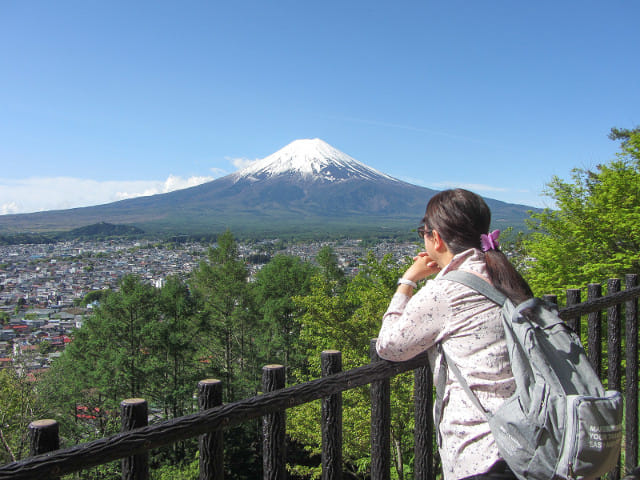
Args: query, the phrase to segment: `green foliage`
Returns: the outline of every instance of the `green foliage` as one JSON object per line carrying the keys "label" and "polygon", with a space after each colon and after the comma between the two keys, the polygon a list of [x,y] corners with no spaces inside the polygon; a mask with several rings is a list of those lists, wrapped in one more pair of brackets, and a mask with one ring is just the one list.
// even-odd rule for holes
{"label": "green foliage", "polygon": [[[257,363],[261,346],[254,341],[258,338],[255,310],[252,300],[247,266],[240,258],[237,244],[231,232],[227,231],[218,237],[216,247],[209,250],[207,257],[193,273],[191,283],[199,300],[201,312],[198,325],[199,335],[194,339],[200,349],[200,358],[204,361],[206,377],[222,379],[224,387],[224,401],[229,402],[255,395],[258,391],[261,366]],[[229,437],[235,439],[225,448],[225,461],[232,466],[235,478],[255,478],[258,474],[257,450],[259,430],[254,422],[248,422],[228,431]]]}
{"label": "green foliage", "polygon": [[516,231],[516,230],[510,227],[501,232],[499,241],[500,243],[500,250],[505,253],[512,265],[524,276],[527,269],[527,257],[525,249],[525,242],[527,238],[529,238],[530,233],[526,233],[521,230]]}
{"label": "green foliage", "polygon": [[17,316],[21,310],[27,303],[25,298],[24,297],[20,297],[17,301],[14,310],[14,312]]}
{"label": "green foliage", "polygon": [[196,455],[196,459],[184,465],[181,464],[177,465],[173,465],[165,464],[157,468],[151,469],[150,474],[150,480],[198,480],[199,476],[199,460]]}
{"label": "green foliage", "polygon": [[[137,238],[143,235],[144,231],[132,225],[120,225],[101,222],[99,223],[85,226],[66,231],[58,231],[38,233],[28,232],[22,232],[3,235],[0,235],[0,245],[33,244],[51,244],[62,241],[67,241],[76,239],[85,240],[102,240],[110,238]],[[64,221],[59,224],[59,228],[65,228],[65,223]]]}
{"label": "green foliage", "polygon": [[46,418],[56,419],[60,426],[61,448],[66,447],[117,433],[120,428],[118,417],[119,410],[117,402],[106,397],[99,389],[94,387],[85,375],[86,370],[91,367],[86,365],[74,355],[68,354],[69,346],[61,357],[55,361],[39,383],[39,395],[47,409]]}
{"label": "green foliage", "polygon": [[640,249],[640,132],[636,129],[623,134],[617,133],[615,138],[625,138],[618,158],[606,165],[599,165],[595,170],[575,169],[570,183],[555,176],[549,184],[546,193],[556,201],[557,209],[549,209],[532,215],[531,226],[535,232],[524,242],[529,260],[526,276],[536,294],[549,293],[568,288],[578,288],[596,279],[621,276],[627,273],[637,272],[640,268],[638,253]]}
{"label": "green foliage", "polygon": [[238,246],[231,233],[227,231],[218,238],[217,247],[209,249],[207,261],[202,261],[197,269],[193,272],[192,283],[203,306],[199,329],[205,341],[201,342],[202,355],[208,366],[208,373],[224,380],[226,401],[236,400],[255,390],[247,381],[251,371],[249,365],[255,364],[255,352],[251,341],[251,337],[254,321],[251,315],[247,267],[239,257]]}
{"label": "green foliage", "polygon": [[[342,289],[337,288],[339,280],[331,280],[320,274],[313,277],[309,295],[295,299],[304,312],[300,319],[302,326],[300,340],[307,350],[309,366],[307,370],[295,371],[298,382],[320,377],[320,355],[323,350],[334,349],[342,351],[343,371],[369,363],[369,350],[370,340],[375,337],[379,329],[381,319],[395,290],[396,282],[404,267],[393,261],[390,254],[379,261],[369,252],[359,273]],[[355,476],[365,476],[370,464],[370,401],[368,388],[357,388],[343,393],[344,460],[346,468]],[[401,459],[396,469],[403,463],[402,459],[410,456],[410,436],[413,420],[411,397],[412,393],[412,382],[403,376],[394,378],[392,387],[396,401],[392,422],[394,445],[393,459]],[[319,402],[299,406],[289,411],[288,433],[293,439],[306,446],[310,454],[319,454],[321,446],[321,433],[319,429]],[[292,465],[290,470],[318,479],[319,468]]]}
{"label": "green foliage", "polygon": [[341,287],[345,284],[346,280],[344,272],[338,265],[338,259],[336,253],[329,245],[323,247],[317,252],[316,261],[322,270],[324,277],[328,280],[337,282],[338,286]]}
{"label": "green foliage", "polygon": [[[132,396],[144,398],[149,402],[151,411],[160,414],[162,418],[170,418],[192,413],[194,408],[193,396],[198,380],[203,378],[199,365],[199,342],[194,342],[198,329],[197,304],[186,284],[177,277],[169,277],[162,289],[156,289],[142,282],[137,276],[127,276],[121,281],[119,289],[104,297],[94,316],[87,319],[61,357],[52,365],[40,386],[40,393],[50,410],[47,417],[58,419],[64,446],[110,435],[119,432],[119,404],[121,400]],[[162,464],[178,464],[185,458],[194,458],[194,441],[177,443],[169,448],[154,452],[155,462]],[[112,478],[109,466],[91,471],[92,478]],[[74,411],[78,416],[70,415]]]}
{"label": "green foliage", "polygon": [[55,350],[49,341],[42,341],[38,346],[38,350],[41,355],[46,355]]}
{"label": "green foliage", "polygon": [[95,290],[88,293],[84,296],[80,304],[85,306],[92,303],[96,301],[99,302],[101,301],[112,292],[108,289],[101,290]]}
{"label": "green foliage", "polygon": [[[152,287],[143,283],[139,277],[131,275],[121,279],[118,291],[105,296],[93,315],[85,319],[83,327],[77,331],[59,359],[54,362],[40,385],[40,393],[50,411],[48,417],[59,421],[63,445],[71,445],[118,432],[120,427],[118,418],[120,402],[126,398],[140,397],[153,401],[154,381],[162,381],[152,375],[154,362],[151,353],[154,330],[158,325],[158,312],[156,306],[157,291]],[[97,470],[94,475],[103,475]]]}
{"label": "green foliage", "polygon": [[163,410],[166,418],[177,417],[192,412],[193,406],[192,396],[198,381],[202,376],[197,359],[198,344],[193,341],[198,332],[195,317],[197,305],[186,284],[177,277],[171,275],[157,294],[157,305],[159,317],[156,321],[148,339],[149,368],[148,373],[149,386],[147,390],[152,401]]}
{"label": "green foliage", "polygon": [[156,293],[152,286],[143,283],[139,277],[128,275],[121,280],[119,287],[120,295],[108,295],[97,309],[95,315],[85,321],[86,325],[78,333],[74,342],[69,346],[70,354],[84,361],[88,368],[85,374],[100,391],[116,403],[123,398],[136,398],[146,389],[149,370],[149,341],[157,317],[155,297]]}
{"label": "green foliage", "polygon": [[613,127],[610,132],[608,136],[611,140],[621,140],[623,148],[628,146],[632,135],[640,133],[640,126],[633,129],[629,129],[623,128]]}
{"label": "green foliage", "polygon": [[289,367],[297,367],[305,360],[299,344],[300,323],[296,321],[301,309],[293,302],[293,297],[308,294],[310,290],[312,276],[316,270],[314,266],[296,257],[278,254],[256,274],[253,286],[253,298],[260,318],[259,327],[256,332],[257,342],[261,347],[259,351],[260,363],[264,364],[271,363],[283,364],[289,371]]}
{"label": "green foliage", "polygon": [[0,245],[34,244],[51,244],[57,241],[49,235],[34,233],[29,233],[23,232],[11,234],[0,235]]}
{"label": "green foliage", "polygon": [[35,383],[9,369],[1,369],[0,374],[0,460],[2,464],[21,459],[29,454],[28,426],[30,422],[41,418],[44,413],[41,403],[38,401],[35,389]]}
{"label": "green foliage", "polygon": [[79,238],[83,239],[96,238],[121,237],[137,236],[145,233],[140,229],[131,225],[121,225],[104,222],[100,222],[95,224],[89,225],[71,230],[71,231],[59,234],[57,238],[60,239],[72,239]]}

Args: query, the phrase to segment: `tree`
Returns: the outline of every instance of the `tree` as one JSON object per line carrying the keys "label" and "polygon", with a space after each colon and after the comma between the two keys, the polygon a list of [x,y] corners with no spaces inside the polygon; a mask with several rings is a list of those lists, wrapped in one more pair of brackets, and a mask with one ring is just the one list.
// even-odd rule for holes
{"label": "tree", "polygon": [[632,135],[640,133],[640,126],[633,129],[627,129],[623,128],[613,127],[610,132],[608,136],[611,140],[622,140],[622,148],[626,147],[631,139]]}
{"label": "tree", "polygon": [[326,245],[319,250],[316,256],[316,261],[319,265],[323,273],[324,277],[328,280],[336,282],[337,289],[343,288],[346,282],[345,272],[339,267],[337,255],[331,246]]}
{"label": "tree", "polygon": [[49,417],[59,421],[61,437],[76,442],[97,438],[118,432],[119,426],[117,419],[120,403],[124,398],[147,397],[150,375],[150,341],[153,329],[157,322],[155,289],[133,274],[121,278],[118,290],[103,297],[100,305],[76,332],[60,358],[55,361],[40,384],[40,391],[50,410]]}
{"label": "tree", "polygon": [[87,318],[82,328],[76,332],[73,341],[65,350],[63,355],[71,358],[75,364],[76,374],[80,376],[85,384],[84,388],[89,389],[95,388],[117,406],[122,399],[141,396],[148,384],[150,341],[158,316],[156,309],[156,291],[152,286],[143,283],[140,278],[134,275],[127,275],[120,280],[118,292],[107,295],[91,317]]}
{"label": "tree", "polygon": [[544,192],[555,200],[557,209],[545,209],[542,213],[532,214],[531,226],[535,232],[523,243],[528,257],[526,277],[536,294],[550,293],[562,289],[582,286],[588,283],[639,271],[640,265],[638,253],[640,249],[640,129],[630,130],[612,129],[611,138],[623,140],[618,158],[605,165],[598,165],[595,170],[573,169],[571,183],[554,176]]}
{"label": "tree", "polygon": [[111,293],[111,289],[104,289],[100,290],[94,290],[86,294],[82,300],[80,301],[80,305],[85,305],[85,306],[94,302],[99,302]]}
{"label": "tree", "polygon": [[166,418],[175,418],[190,412],[193,408],[193,393],[201,377],[197,360],[198,344],[192,340],[197,336],[196,311],[197,305],[186,284],[177,276],[168,276],[165,284],[157,293],[157,305],[159,316],[154,328],[150,331],[149,348],[150,359],[149,380],[149,390],[151,397],[159,407],[164,408]]}
{"label": "tree", "polygon": [[251,337],[253,322],[250,314],[249,301],[248,271],[245,264],[239,257],[238,246],[231,232],[227,231],[218,237],[217,248],[209,248],[207,261],[201,261],[199,266],[193,273],[192,282],[203,305],[203,316],[200,324],[201,332],[201,345],[205,359],[209,362],[211,375],[223,377],[226,393],[226,401],[233,401],[248,393],[247,387],[242,385],[248,372],[247,362],[253,355]]}
{"label": "tree", "polygon": [[[259,387],[258,377],[261,367],[257,363],[257,354],[253,341],[256,335],[255,324],[251,302],[247,266],[240,258],[237,244],[231,232],[227,231],[218,237],[216,247],[209,249],[207,257],[193,273],[192,284],[199,298],[202,309],[198,338],[202,359],[206,362],[207,374],[223,380],[225,401],[229,402],[254,395]],[[228,430],[228,436],[234,441],[225,443],[225,461],[236,474],[236,478],[254,478],[259,475],[259,421],[250,421]]]}
{"label": "tree", "polygon": [[[153,405],[164,411],[164,418],[176,418],[193,412],[194,406],[193,396],[199,379],[203,379],[201,365],[197,360],[198,344],[194,340],[198,333],[196,319],[197,305],[187,285],[177,276],[169,276],[163,287],[157,291],[157,307],[159,316],[150,332],[148,370],[148,380],[147,395],[151,400]],[[179,464],[187,457],[191,457],[196,453],[195,440],[191,439],[183,442],[178,442],[156,451],[156,461],[168,459],[172,465]]]}
{"label": "tree", "polygon": [[316,269],[309,262],[303,262],[300,258],[286,255],[278,254],[256,274],[254,285],[254,298],[261,318],[259,322],[261,326],[258,334],[260,338],[259,354],[261,363],[279,363],[287,367],[287,374],[290,367],[298,367],[302,361],[302,353],[299,342],[300,324],[295,320],[299,314],[299,307],[293,302],[293,297],[306,295],[310,292],[311,279]]}
{"label": "tree", "polygon": [[26,299],[24,297],[20,297],[17,302],[14,311],[14,312],[17,316],[21,310],[27,303]]}
{"label": "tree", "polygon": [[1,369],[0,374],[0,462],[5,463],[18,460],[29,454],[28,427],[30,422],[43,417],[44,411],[36,393],[35,383],[24,376],[17,373],[11,369]]}
{"label": "tree", "polygon": [[62,447],[69,446],[64,443],[74,444],[91,440],[117,433],[121,427],[118,418],[119,409],[117,403],[102,393],[99,388],[92,386],[92,380],[88,380],[86,376],[87,366],[77,357],[66,353],[73,343],[65,351],[61,357],[57,359],[45,373],[38,385],[38,390],[43,403],[47,408],[46,418],[56,419],[60,426],[60,436],[62,440]]}

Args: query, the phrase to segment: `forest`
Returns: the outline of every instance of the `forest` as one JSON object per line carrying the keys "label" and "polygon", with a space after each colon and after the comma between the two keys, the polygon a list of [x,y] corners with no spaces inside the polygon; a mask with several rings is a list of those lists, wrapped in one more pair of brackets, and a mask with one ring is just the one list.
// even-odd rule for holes
{"label": "forest", "polygon": [[[376,336],[384,312],[407,263],[367,253],[354,276],[347,276],[340,268],[332,247],[323,247],[312,262],[291,256],[276,254],[251,278],[245,261],[239,255],[236,237],[229,231],[219,236],[189,278],[169,277],[161,288],[152,287],[135,275],[124,276],[117,290],[100,292],[99,305],[47,373],[35,384],[7,369],[0,371],[0,462],[5,463],[28,456],[27,425],[34,419],[53,418],[59,422],[63,448],[119,432],[119,403],[126,398],[146,398],[156,422],[182,416],[198,409],[194,395],[198,381],[208,378],[221,379],[225,403],[259,394],[262,366],[275,363],[285,365],[288,385],[320,377],[320,352],[328,348],[342,351],[344,370],[369,363],[369,340]],[[529,233],[522,233],[501,244],[537,294],[555,293],[640,270],[640,129],[612,129],[611,138],[622,143],[617,158],[592,170],[576,169],[569,181],[553,177],[546,192],[555,202],[555,208],[531,214]],[[320,404],[316,402],[289,410],[287,424],[290,478],[319,478],[320,432],[318,426]],[[366,478],[369,466],[369,416],[368,389],[360,388],[344,392],[344,469],[346,478]],[[412,380],[402,374],[393,380],[392,458],[395,479],[412,479]],[[251,421],[227,431],[225,439],[225,475],[232,479],[252,479],[261,477],[261,435],[259,422]],[[151,453],[151,479],[198,479],[197,443],[193,439]],[[104,466],[68,478],[119,479],[119,463]]]}

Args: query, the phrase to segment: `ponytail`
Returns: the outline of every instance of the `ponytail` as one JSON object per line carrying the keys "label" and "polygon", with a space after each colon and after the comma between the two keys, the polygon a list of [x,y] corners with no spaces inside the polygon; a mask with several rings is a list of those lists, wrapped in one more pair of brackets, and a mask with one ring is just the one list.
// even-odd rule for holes
{"label": "ponytail", "polygon": [[516,305],[523,301],[533,297],[533,292],[525,280],[510,262],[504,253],[497,249],[495,250],[489,250],[485,252],[485,258],[488,275],[493,285],[510,299]]}

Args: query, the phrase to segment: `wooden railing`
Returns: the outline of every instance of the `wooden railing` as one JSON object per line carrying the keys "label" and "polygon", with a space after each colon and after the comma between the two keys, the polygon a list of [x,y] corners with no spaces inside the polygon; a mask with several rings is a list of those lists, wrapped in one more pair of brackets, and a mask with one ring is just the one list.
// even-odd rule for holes
{"label": "wooden railing", "polygon": [[[150,450],[199,436],[200,464],[200,480],[223,479],[223,455],[224,429],[260,416],[263,420],[263,478],[268,479],[282,479],[286,477],[285,427],[286,409],[321,399],[322,459],[323,479],[342,479],[342,391],[371,384],[371,479],[390,479],[390,378],[400,373],[414,370],[415,436],[414,479],[436,479],[437,469],[434,461],[432,416],[433,388],[431,374],[425,353],[406,362],[396,363],[382,360],[375,354],[375,339],[370,344],[371,363],[345,372],[341,371],[341,354],[335,350],[322,352],[322,378],[285,388],[283,366],[270,365],[263,368],[263,394],[228,404],[221,404],[222,384],[216,380],[205,380],[198,384],[198,401],[201,412],[147,426],[147,403],[141,399],[128,399],[121,403],[122,430],[119,434],[64,449],[58,449],[58,424],[50,420],[35,421],[30,425],[32,457],[0,467],[0,479],[51,479],[122,459],[122,479],[148,480],[149,476],[148,458]],[[580,303],[580,290],[567,290],[567,307],[560,310],[560,316],[578,332],[582,329],[582,317],[586,316],[588,356],[600,374],[602,367],[602,312],[606,311],[608,369],[606,381],[608,387],[624,391],[625,401],[624,467],[620,466],[609,474],[609,478],[619,479],[624,469],[627,479],[640,479],[638,464],[638,303],[640,289],[637,285],[637,275],[627,275],[625,290],[620,290],[620,280],[608,281],[606,297],[601,295],[601,284],[589,284],[587,302]],[[624,322],[626,371],[624,387],[622,383],[622,326]]]}

